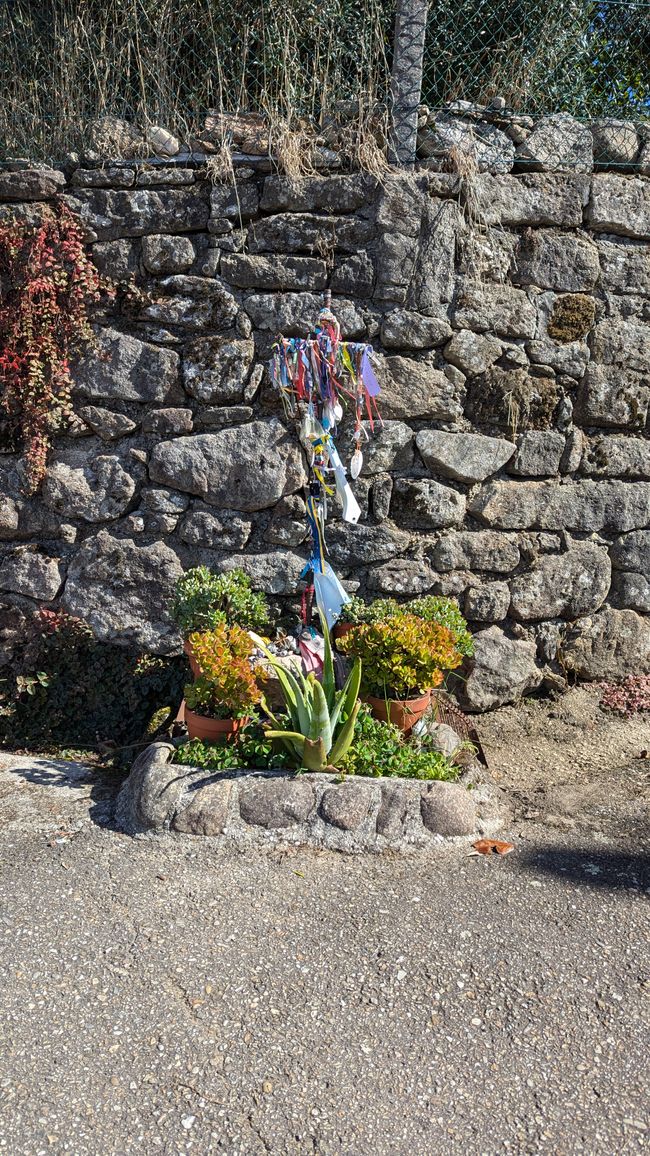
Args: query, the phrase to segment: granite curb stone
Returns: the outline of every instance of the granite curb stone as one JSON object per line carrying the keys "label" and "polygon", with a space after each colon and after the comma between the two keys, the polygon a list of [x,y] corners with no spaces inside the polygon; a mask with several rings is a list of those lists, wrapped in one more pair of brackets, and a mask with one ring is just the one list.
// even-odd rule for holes
{"label": "granite curb stone", "polygon": [[509,817],[498,793],[478,766],[472,767],[460,782],[427,782],[389,778],[364,779],[329,773],[318,774],[283,771],[230,771],[215,773],[173,764],[174,744],[157,742],[140,754],[121,790],[117,809],[118,825],[130,835],[175,833],[219,837],[239,844],[288,842],[350,852],[439,848],[445,841],[496,833]]}

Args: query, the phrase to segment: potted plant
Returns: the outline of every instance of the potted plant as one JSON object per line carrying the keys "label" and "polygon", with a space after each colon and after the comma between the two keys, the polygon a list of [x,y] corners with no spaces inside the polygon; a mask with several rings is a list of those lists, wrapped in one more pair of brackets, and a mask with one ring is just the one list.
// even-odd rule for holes
{"label": "potted plant", "polygon": [[248,633],[239,627],[218,623],[214,630],[190,634],[188,641],[200,672],[193,683],[185,687],[185,720],[190,738],[224,742],[249,721],[262,697],[250,660],[255,645]]}
{"label": "potted plant", "polygon": [[276,729],[266,730],[267,739],[280,741],[287,751],[294,765],[312,771],[332,770],[345,757],[353,740],[356,720],[361,706],[358,697],[361,678],[361,662],[356,660],[342,689],[337,690],[329,632],[324,628],[324,659],[321,682],[312,674],[292,673],[278,663],[261,639],[255,639],[264,651],[270,664],[276,671],[283,693],[290,729],[282,727],[263,701],[264,707]]}
{"label": "potted plant", "polygon": [[413,599],[406,603],[402,610],[415,616],[427,622],[434,622],[446,627],[450,630],[454,638],[456,648],[463,657],[471,657],[474,652],[473,638],[467,627],[467,623],[456,600],[445,596],[433,595],[428,595]]}
{"label": "potted plant", "polygon": [[237,625],[243,629],[263,630],[269,623],[270,618],[268,605],[265,596],[252,590],[250,577],[242,569],[235,569],[220,575],[214,574],[206,565],[187,570],[177,581],[170,615],[178,627],[184,639],[184,649],[189,659],[193,674],[197,677],[201,672],[189,642],[190,634],[211,631],[221,624]]}
{"label": "potted plant", "polygon": [[340,617],[332,631],[333,638],[337,640],[341,638],[356,626],[362,624],[387,621],[391,618],[401,613],[402,609],[395,599],[376,599],[370,603],[357,596],[353,596],[342,608]]}
{"label": "potted plant", "polygon": [[362,694],[376,718],[394,723],[407,734],[430,705],[432,689],[442,683],[445,671],[456,668],[462,661],[451,631],[437,623],[429,623],[411,614],[401,614],[384,622],[361,624],[338,642],[343,653],[362,660]]}

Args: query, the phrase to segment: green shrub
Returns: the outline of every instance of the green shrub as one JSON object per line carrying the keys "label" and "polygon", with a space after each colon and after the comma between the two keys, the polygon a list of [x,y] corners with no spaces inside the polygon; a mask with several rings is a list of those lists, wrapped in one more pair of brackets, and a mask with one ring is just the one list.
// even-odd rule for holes
{"label": "green shrub", "polygon": [[262,631],[269,625],[270,619],[268,604],[265,596],[252,590],[250,577],[242,569],[235,569],[217,576],[207,566],[199,566],[185,572],[177,581],[171,615],[185,639],[193,632],[213,630],[220,624],[237,625],[244,629]]}
{"label": "green shrub", "polygon": [[190,634],[189,641],[193,656],[201,672],[194,682],[185,687],[185,700],[189,709],[209,718],[222,719],[249,717],[262,697],[250,660],[253,652],[253,642],[248,633],[237,626],[228,626],[221,622],[214,630]]}
{"label": "green shrub", "polygon": [[427,740],[406,739],[400,730],[391,723],[385,723],[374,718],[368,706],[362,705],[356,721],[354,736],[351,747],[341,767],[344,772],[353,775],[375,777],[381,776],[426,779],[455,780],[461,772],[444,754],[427,748]]}
{"label": "green shrub", "polygon": [[154,717],[160,722],[178,709],[187,672],[186,659],[147,656],[97,640],[86,624],[62,612],[44,610],[35,616],[29,629],[19,665],[5,678],[0,699],[0,740],[4,745],[47,748],[54,744],[90,747],[108,742],[120,746],[145,740]]}
{"label": "green shrub", "polygon": [[404,614],[385,622],[361,625],[338,640],[338,647],[343,653],[362,660],[362,685],[364,693],[372,696],[405,699],[440,685],[443,680],[443,672],[457,667],[461,661],[451,631],[435,622],[424,622],[413,615]]}
{"label": "green shrub", "polygon": [[354,596],[343,607],[340,618],[341,623],[357,624],[383,622],[403,613],[403,609],[395,599],[376,599],[371,602],[366,602],[360,597]]}
{"label": "green shrub", "polygon": [[443,596],[429,595],[411,600],[405,605],[404,610],[428,622],[435,622],[451,631],[455,641],[456,648],[463,657],[471,656],[474,651],[473,638],[467,628],[467,623],[457,602],[453,599]]}
{"label": "green shrub", "polygon": [[364,624],[384,623],[409,613],[428,622],[435,622],[448,628],[453,633],[457,650],[464,657],[473,655],[473,640],[459,606],[455,600],[444,596],[430,595],[413,599],[401,605],[393,598],[379,599],[367,602],[355,595],[344,607],[340,619],[341,623]]}

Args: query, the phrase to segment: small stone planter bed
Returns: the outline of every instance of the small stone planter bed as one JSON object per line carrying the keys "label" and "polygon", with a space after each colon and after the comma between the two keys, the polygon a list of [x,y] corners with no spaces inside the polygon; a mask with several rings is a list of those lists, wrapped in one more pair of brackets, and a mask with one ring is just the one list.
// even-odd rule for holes
{"label": "small stone planter bed", "polygon": [[456,783],[395,778],[366,778],[285,771],[228,771],[213,773],[172,763],[174,746],[157,742],[146,749],[136,761],[118,799],[117,818],[121,829],[130,834],[165,833],[210,837],[240,844],[301,844],[349,852],[425,849],[462,845],[479,836],[497,834],[509,816],[497,789],[490,784],[481,768],[472,768]]}

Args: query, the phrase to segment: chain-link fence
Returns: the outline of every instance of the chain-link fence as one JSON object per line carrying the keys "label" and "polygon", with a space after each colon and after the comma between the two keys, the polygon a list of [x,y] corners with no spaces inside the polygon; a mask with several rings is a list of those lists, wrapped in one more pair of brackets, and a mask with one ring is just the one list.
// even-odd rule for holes
{"label": "chain-link fence", "polygon": [[[331,0],[327,6],[307,0],[195,0],[0,0],[0,156],[58,160],[71,150],[103,149],[96,119],[110,114],[134,127],[122,148],[126,155],[147,154],[146,126],[159,124],[199,148],[206,140],[206,115],[213,138],[226,123],[218,114],[246,112],[269,130],[260,134],[267,147],[283,132],[320,136],[321,147],[341,148],[340,122],[352,123],[380,148],[386,145],[385,118],[389,105],[396,0]],[[637,137],[618,129],[597,127],[594,142],[596,162],[638,166],[640,152],[650,139],[650,0],[555,0],[549,6],[530,0],[430,0],[423,60],[422,108],[418,116],[410,86],[408,116],[417,119],[418,157],[433,167],[447,164],[450,151],[473,138],[479,167],[509,168],[516,163],[553,167],[553,157],[526,157],[526,141],[540,116],[561,112],[569,113],[591,134],[593,119],[634,121]],[[566,155],[556,155],[559,168],[587,164],[574,141]],[[505,133],[516,151],[507,147],[496,133]],[[420,0],[409,0],[411,14]]]}
{"label": "chain-link fence", "polygon": [[386,55],[392,32],[392,3],[379,0],[330,0],[327,7],[312,0],[238,0],[121,0],[0,0],[0,138],[4,156],[61,157],[69,150],[89,147],[89,128],[98,117],[109,115],[124,119],[141,130],[151,124],[162,125],[186,140],[201,133],[208,111],[250,112],[297,127],[320,123],[324,114],[340,103],[362,95],[366,102],[385,101],[389,68]]}
{"label": "chain-link fence", "polygon": [[429,6],[422,95],[423,103],[435,108],[459,100],[484,105],[496,98],[504,98],[508,107],[522,114],[539,115],[564,111],[580,118],[650,116],[650,3],[646,0],[556,0],[546,4],[531,0],[431,0]]}
{"label": "chain-link fence", "polygon": [[646,0],[558,0],[545,6],[536,0],[457,0],[452,7],[447,0],[430,0],[423,63],[422,103],[418,125],[418,156],[434,168],[468,164],[494,172],[528,168],[561,171],[588,171],[593,167],[650,172],[650,3]]}

